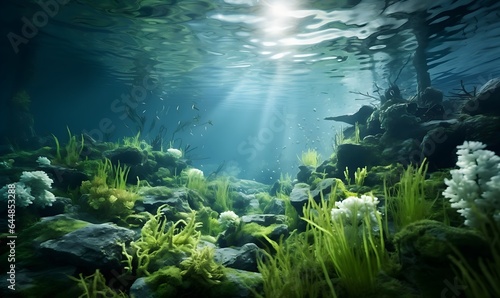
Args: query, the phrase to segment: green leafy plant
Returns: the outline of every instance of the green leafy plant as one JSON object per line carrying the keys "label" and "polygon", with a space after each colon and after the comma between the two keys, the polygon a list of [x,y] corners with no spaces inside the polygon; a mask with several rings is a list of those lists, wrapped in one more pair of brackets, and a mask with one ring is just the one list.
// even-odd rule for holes
{"label": "green leafy plant", "polygon": [[168,254],[175,254],[181,252],[187,252],[189,253],[195,249],[201,234],[198,230],[201,225],[196,219],[195,212],[191,214],[187,222],[181,219],[171,225],[167,225],[167,220],[161,211],[166,205],[158,207],[156,215],[147,214],[149,218],[142,228],[140,237],[138,240],[131,242],[131,246],[134,251],[132,255],[128,254],[124,247],[123,252],[127,259],[126,263],[129,271],[133,271],[132,260],[135,259],[137,276],[146,276],[150,275],[152,270],[158,269],[156,263]]}
{"label": "green leafy plant", "polygon": [[399,182],[390,190],[385,181],[384,182],[384,193],[386,200],[386,213],[390,214],[394,221],[396,228],[400,230],[409,224],[419,220],[430,218],[432,208],[434,204],[435,200],[426,200],[425,195],[425,177],[428,166],[425,159],[418,168],[410,164],[402,174]]}
{"label": "green leafy plant", "polygon": [[122,218],[131,214],[135,203],[140,197],[137,193],[137,188],[133,191],[127,190],[127,183],[128,173],[130,169],[128,166],[122,166],[119,164],[114,167],[109,159],[106,159],[98,163],[95,176],[89,181],[83,181],[79,191],[87,196],[86,204],[97,217],[104,219]]}
{"label": "green leafy plant", "polygon": [[[307,233],[298,234],[294,233],[285,241],[282,237],[278,243],[266,237],[265,238],[271,246],[268,250],[262,252],[262,257],[257,258],[258,270],[262,274],[263,282],[264,297],[297,298],[309,297],[310,298],[321,297],[327,293],[332,297],[337,297],[335,290],[331,282],[327,267],[329,267],[322,255],[317,255],[308,240]],[[263,296],[255,293],[259,297]]]}
{"label": "green leafy plant", "polygon": [[363,186],[365,178],[366,178],[367,174],[367,167],[362,168],[362,169],[358,167],[355,173],[355,184],[360,187]]}
{"label": "green leafy plant", "polygon": [[201,284],[207,286],[215,284],[219,284],[224,275],[223,270],[223,266],[214,261],[214,257],[215,249],[211,247],[206,246],[201,249],[197,250],[198,249],[193,250],[188,258],[184,260],[180,263],[180,267],[182,268],[181,275],[188,278],[192,279]]}
{"label": "green leafy plant", "polygon": [[121,291],[117,292],[111,288],[107,285],[106,280],[102,273],[100,273],[99,269],[96,269],[95,273],[86,277],[85,277],[80,272],[79,278],[71,277],[70,275],[70,279],[78,283],[78,286],[83,293],[77,298],[98,298],[102,297],[119,298],[126,298],[129,296]]}
{"label": "green leafy plant", "polygon": [[[368,213],[357,219],[361,224],[350,225],[339,217],[333,217],[331,211],[334,206],[334,198],[336,191],[332,189],[332,194],[327,202],[323,197],[318,204],[311,196],[304,210],[304,219],[308,224],[313,238],[317,256],[324,256],[325,260],[332,263],[334,269],[342,284],[351,297],[361,297],[374,292],[376,285],[376,277],[385,265],[388,259],[384,241],[381,216],[378,212]],[[327,268],[323,266],[325,277],[329,274]],[[359,212],[353,211],[353,215]],[[330,282],[330,288],[334,288]],[[376,224],[372,223],[375,219]]]}
{"label": "green leafy plant", "polygon": [[307,151],[303,152],[302,153],[300,158],[299,159],[302,165],[307,166],[311,166],[315,168],[319,165],[320,159],[320,154],[314,149],[308,149]]}
{"label": "green leafy plant", "polygon": [[208,190],[207,182],[204,176],[202,171],[194,168],[186,169],[183,173],[185,174],[186,180],[186,187],[199,193],[200,195],[205,196]]}
{"label": "green leafy plant", "polygon": [[480,257],[476,266],[472,265],[456,248],[452,247],[456,255],[449,256],[452,262],[458,275],[461,279],[467,297],[482,297],[489,298],[500,297],[500,285],[498,282],[500,279],[500,227],[492,219],[488,219],[478,230],[488,239],[491,258],[487,259]]}
{"label": "green leafy plant", "polygon": [[60,144],[58,139],[54,134],[53,136],[56,146],[56,156],[54,160],[54,163],[60,164],[68,166],[75,166],[79,162],[81,153],[82,153],[84,146],[84,139],[82,133],[80,140],[77,140],[76,136],[72,135],[69,127],[67,127],[68,137],[68,141],[64,149],[64,158],[61,153],[61,149]]}
{"label": "green leafy plant", "polygon": [[221,212],[225,211],[232,210],[232,201],[230,197],[230,186],[229,179],[224,177],[225,178],[218,178],[215,182],[215,189],[216,187],[215,198],[214,209],[217,211]]}

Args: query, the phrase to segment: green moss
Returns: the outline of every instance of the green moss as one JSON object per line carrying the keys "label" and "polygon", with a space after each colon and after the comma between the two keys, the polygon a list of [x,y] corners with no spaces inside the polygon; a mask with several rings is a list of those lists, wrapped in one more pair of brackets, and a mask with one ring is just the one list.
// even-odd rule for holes
{"label": "green moss", "polygon": [[243,224],[242,229],[241,227],[240,233],[250,235],[254,237],[261,237],[270,235],[279,224],[273,224],[269,226],[265,227],[256,223],[246,223],[248,224]]}
{"label": "green moss", "polygon": [[140,195],[145,196],[149,195],[152,196],[159,196],[168,197],[172,196],[173,192],[171,189],[165,186],[157,186],[153,187],[144,187],[140,188],[139,193]]}
{"label": "green moss", "polygon": [[206,246],[201,249],[196,249],[191,252],[191,255],[180,263],[181,268],[183,269],[181,273],[185,279],[189,279],[200,285],[207,287],[212,285],[219,284],[224,275],[222,270],[223,266],[215,262],[214,257],[215,249],[212,247]]}
{"label": "green moss", "polygon": [[154,297],[174,297],[182,287],[182,280],[181,269],[175,266],[168,266],[154,272],[151,276],[146,277],[145,283],[154,291]]}

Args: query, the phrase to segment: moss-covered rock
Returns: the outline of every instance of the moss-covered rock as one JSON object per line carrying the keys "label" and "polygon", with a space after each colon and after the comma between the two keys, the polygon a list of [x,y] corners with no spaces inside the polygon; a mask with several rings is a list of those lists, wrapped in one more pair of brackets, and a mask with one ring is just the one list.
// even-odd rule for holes
{"label": "moss-covered rock", "polygon": [[454,254],[453,247],[459,251],[465,258],[473,263],[476,263],[477,258],[488,254],[488,246],[485,240],[474,231],[465,229],[448,226],[438,221],[427,220],[423,220],[410,224],[394,236],[394,242],[398,252],[403,276],[417,288],[421,290],[422,297],[438,297],[443,289],[446,285],[445,281],[453,281],[455,277],[449,258],[449,256]]}

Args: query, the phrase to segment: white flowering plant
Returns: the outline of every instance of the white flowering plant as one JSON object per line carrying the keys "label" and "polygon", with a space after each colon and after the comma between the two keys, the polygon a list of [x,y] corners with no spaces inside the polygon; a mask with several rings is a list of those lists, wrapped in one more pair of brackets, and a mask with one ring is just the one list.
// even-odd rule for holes
{"label": "white flowering plant", "polygon": [[225,211],[220,214],[218,219],[219,223],[223,230],[226,230],[230,228],[234,228],[240,225],[240,218],[235,212],[231,211]]}
{"label": "white flowering plant", "polygon": [[472,227],[478,228],[485,224],[487,221],[494,220],[497,224],[500,223],[500,158],[493,152],[489,150],[485,150],[486,145],[480,142],[466,141],[461,145],[457,146],[458,160],[456,164],[458,168],[450,171],[452,177],[444,181],[447,187],[443,192],[443,196],[451,201],[451,207],[455,208],[465,219],[465,225]]}

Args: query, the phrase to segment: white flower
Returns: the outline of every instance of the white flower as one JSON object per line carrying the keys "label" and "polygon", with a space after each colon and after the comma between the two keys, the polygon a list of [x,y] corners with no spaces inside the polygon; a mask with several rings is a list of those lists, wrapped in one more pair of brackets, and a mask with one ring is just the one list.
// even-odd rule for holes
{"label": "white flower", "polygon": [[479,142],[465,142],[457,147],[458,160],[456,164],[459,167],[450,171],[452,178],[444,181],[447,187],[442,193],[444,197],[448,198],[451,203],[451,207],[458,209],[457,212],[461,214],[465,219],[465,224],[474,227],[479,227],[488,218],[493,218],[495,221],[500,222],[500,157],[496,156],[492,151],[483,149],[487,146]]}
{"label": "white flower", "polygon": [[379,202],[378,198],[366,195],[362,195],[360,198],[352,196],[347,198],[340,202],[335,202],[335,207],[331,211],[331,217],[333,221],[339,220],[343,220],[347,224],[357,226],[362,223],[365,217],[368,216],[370,219],[375,230],[378,228],[377,225],[378,224],[377,215],[381,215],[379,211],[377,211],[377,206]]}
{"label": "white flower", "polygon": [[220,214],[218,220],[222,228],[225,230],[231,227],[235,227],[239,225],[240,223],[240,219],[238,215],[232,211],[225,211]]}
{"label": "white flower", "polygon": [[188,177],[198,177],[203,178],[204,176],[204,175],[203,171],[195,168],[191,168],[189,169],[188,169],[186,173],[187,173]]}
{"label": "white flower", "polygon": [[167,152],[174,156],[174,157],[178,159],[182,157],[182,151],[178,149],[173,148],[169,148],[168,150],[167,148]]}
{"label": "white flower", "polygon": [[39,156],[37,159],[38,164],[41,166],[47,166],[51,165],[51,162],[47,157]]}

